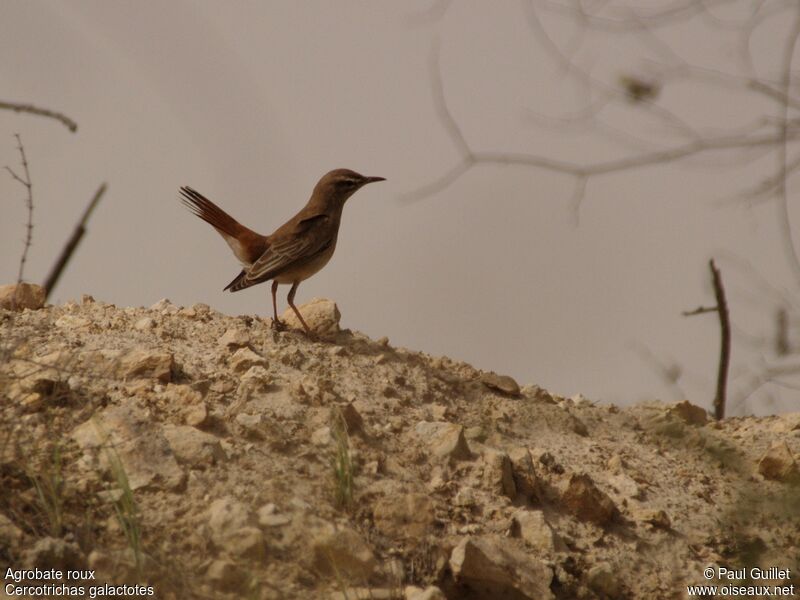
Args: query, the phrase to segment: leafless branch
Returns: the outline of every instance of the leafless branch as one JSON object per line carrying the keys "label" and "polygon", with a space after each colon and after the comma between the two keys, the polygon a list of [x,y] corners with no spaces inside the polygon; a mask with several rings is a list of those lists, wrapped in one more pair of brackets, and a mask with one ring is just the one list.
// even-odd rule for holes
{"label": "leafless branch", "polygon": [[26,188],[26,196],[25,201],[27,209],[28,215],[23,253],[20,259],[17,282],[19,285],[23,280],[24,269],[27,259],[27,255],[32,242],[33,221],[32,217],[33,213],[33,205],[32,184],[29,171],[29,167],[21,137],[19,134],[15,134],[18,149],[20,154],[23,171],[23,176],[19,175],[7,165],[5,168],[14,179]]}
{"label": "leafless branch", "polygon": [[62,113],[43,108],[38,107],[31,104],[26,104],[0,101],[0,109],[27,113],[50,118],[57,120],[69,129],[73,133],[76,131],[78,126],[76,122]]}
{"label": "leafless branch", "polygon": [[105,192],[107,187],[105,183],[102,183],[89,203],[75,229],[72,235],[65,245],[60,255],[43,285],[46,293],[46,299],[49,298],[61,275],[86,231],[86,224],[96,206]]}
{"label": "leafless branch", "polygon": [[690,316],[712,312],[718,313],[720,322],[721,336],[721,345],[718,369],[716,394],[714,400],[715,419],[720,420],[724,418],[726,398],[727,380],[730,362],[731,340],[731,332],[728,306],[720,272],[712,258],[709,262],[717,305],[713,307],[700,307],[692,311],[682,312],[683,316]]}
{"label": "leafless branch", "polygon": [[780,92],[783,97],[781,121],[779,131],[781,137],[777,154],[778,165],[777,170],[781,175],[778,181],[777,193],[778,199],[777,205],[779,226],[781,230],[784,247],[788,261],[794,272],[796,279],[800,283],[800,263],[790,224],[790,218],[788,205],[787,186],[789,123],[788,113],[789,109],[789,90],[791,83],[793,58],[800,33],[800,4],[796,4],[793,25],[785,46],[782,63],[781,84]]}

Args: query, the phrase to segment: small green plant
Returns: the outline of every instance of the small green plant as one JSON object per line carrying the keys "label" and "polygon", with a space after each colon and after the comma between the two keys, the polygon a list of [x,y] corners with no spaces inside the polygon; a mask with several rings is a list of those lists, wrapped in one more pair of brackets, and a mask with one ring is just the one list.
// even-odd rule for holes
{"label": "small green plant", "polygon": [[28,468],[25,473],[36,491],[37,502],[40,509],[46,517],[49,524],[50,535],[54,537],[62,537],[64,521],[64,482],[62,464],[62,450],[60,444],[55,443],[47,453],[39,469]]}
{"label": "small green plant", "polygon": [[347,424],[341,411],[337,408],[332,410],[332,434],[335,445],[334,452],[331,458],[331,464],[333,472],[334,494],[334,502],[337,508],[347,509],[352,506],[354,486],[354,466],[351,458],[349,446],[349,437]]}
{"label": "small green plant", "polygon": [[108,435],[103,432],[99,423],[95,421],[95,427],[102,444],[108,466],[119,495],[112,500],[118,522],[126,538],[127,543],[134,555],[137,574],[142,575],[143,557],[141,530],[141,516],[125,468]]}

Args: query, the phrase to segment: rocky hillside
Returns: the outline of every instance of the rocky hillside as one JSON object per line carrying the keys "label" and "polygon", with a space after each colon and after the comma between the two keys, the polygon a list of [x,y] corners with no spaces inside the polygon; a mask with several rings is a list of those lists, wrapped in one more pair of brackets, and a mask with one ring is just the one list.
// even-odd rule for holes
{"label": "rocky hillside", "polygon": [[[85,297],[80,304],[0,311],[0,563],[4,576],[2,593],[15,597],[19,587],[69,585],[103,597],[214,598],[467,599],[686,598],[688,585],[789,586],[800,584],[800,492],[795,457],[800,451],[800,414],[710,422],[703,410],[686,402],[670,406],[655,402],[624,408],[566,397],[443,357],[433,357],[338,327],[339,313],[330,301],[315,301],[301,308],[318,336],[311,340],[298,331],[272,332],[268,318],[223,315],[202,304],[182,308],[164,300],[149,308],[121,308]],[[38,589],[65,598],[64,589]]]}

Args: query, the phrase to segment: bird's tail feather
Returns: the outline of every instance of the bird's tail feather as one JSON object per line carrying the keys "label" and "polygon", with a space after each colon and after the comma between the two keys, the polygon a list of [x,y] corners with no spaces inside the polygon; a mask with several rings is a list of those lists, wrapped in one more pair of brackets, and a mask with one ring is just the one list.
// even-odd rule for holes
{"label": "bird's tail feather", "polygon": [[180,187],[181,199],[184,205],[194,214],[211,225],[222,234],[228,236],[237,237],[241,232],[243,228],[241,224],[211,201],[189,186]]}

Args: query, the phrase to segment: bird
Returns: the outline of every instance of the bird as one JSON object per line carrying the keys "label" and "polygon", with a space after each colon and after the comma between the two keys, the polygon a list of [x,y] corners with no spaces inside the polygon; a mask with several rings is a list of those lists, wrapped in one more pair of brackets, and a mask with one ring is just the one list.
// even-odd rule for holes
{"label": "bird", "polygon": [[293,301],[299,284],[319,271],[329,262],[335,250],[344,204],[357,190],[369,183],[385,181],[384,177],[368,177],[351,170],[339,168],[324,174],[314,188],[306,205],[293,217],[269,235],[262,235],[244,226],[202,194],[187,185],[180,188],[181,201],[192,213],[212,226],[227,243],[242,266],[242,270],[222,291],[236,292],[272,279],[271,291],[274,317],[271,327],[281,331],[287,326],[278,318],[276,296],[279,283],[292,285],[286,299],[310,338],[313,334]]}

